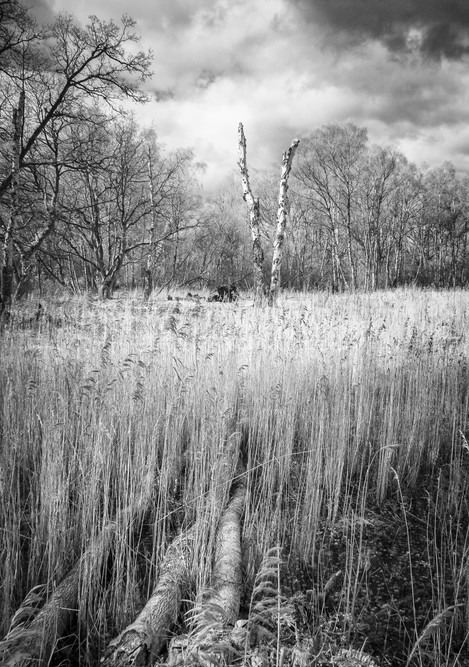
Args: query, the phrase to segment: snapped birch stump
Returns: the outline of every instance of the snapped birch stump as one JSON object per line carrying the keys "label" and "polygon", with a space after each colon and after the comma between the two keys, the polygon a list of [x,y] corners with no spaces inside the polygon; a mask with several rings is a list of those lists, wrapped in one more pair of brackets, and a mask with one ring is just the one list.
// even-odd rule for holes
{"label": "snapped birch stump", "polygon": [[271,271],[270,287],[264,282],[264,253],[261,241],[261,224],[260,203],[259,199],[254,197],[251,187],[247,163],[246,139],[243,124],[239,122],[238,129],[238,165],[240,170],[243,188],[243,197],[248,205],[250,227],[253,245],[253,270],[256,301],[260,304],[267,295],[269,307],[274,305],[278,292],[280,281],[280,273],[289,206],[288,199],[288,182],[295,153],[300,143],[300,139],[294,139],[289,148],[283,155],[282,168],[280,180],[277,214],[277,224],[275,238],[273,244],[273,255]]}

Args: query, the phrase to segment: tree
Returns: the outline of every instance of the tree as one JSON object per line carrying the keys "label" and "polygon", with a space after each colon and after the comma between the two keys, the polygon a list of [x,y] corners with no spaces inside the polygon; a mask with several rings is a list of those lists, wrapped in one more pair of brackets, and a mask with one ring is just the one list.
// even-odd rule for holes
{"label": "tree", "polygon": [[277,226],[273,248],[271,279],[268,301],[269,305],[273,305],[277,296],[279,285],[281,265],[285,231],[287,220],[287,212],[289,207],[288,200],[288,182],[295,153],[299,145],[299,139],[295,139],[288,150],[283,155],[283,162],[279,190],[277,218]]}
{"label": "tree", "polygon": [[251,230],[253,242],[254,279],[256,299],[259,303],[263,296],[268,294],[268,305],[273,305],[278,291],[282,254],[287,217],[288,202],[287,198],[288,186],[288,181],[291,170],[293,158],[299,143],[299,139],[295,139],[288,150],[283,155],[283,163],[280,181],[277,214],[277,228],[274,243],[270,287],[264,283],[263,272],[264,253],[262,248],[260,234],[260,201],[253,196],[247,167],[246,144],[243,125],[239,122],[238,131],[238,142],[239,156],[238,165],[240,169],[243,187],[243,197],[248,204]]}
{"label": "tree", "polygon": [[434,283],[439,287],[454,287],[465,284],[468,276],[467,255],[467,240],[469,229],[468,179],[460,177],[451,163],[446,162],[439,167],[428,171],[424,176],[425,195],[423,213],[424,225],[421,229],[422,256],[419,270],[431,275]]}
{"label": "tree", "polygon": [[247,159],[246,140],[244,132],[243,124],[239,122],[238,129],[238,150],[239,156],[238,165],[240,169],[243,187],[243,197],[248,205],[249,211],[250,226],[252,238],[252,245],[254,276],[254,283],[256,299],[260,303],[267,290],[263,275],[264,253],[262,248],[260,232],[260,206],[259,199],[254,197],[252,192],[247,164]]}
{"label": "tree", "polygon": [[[61,141],[63,164],[58,216],[52,232],[39,255],[41,264],[49,275],[62,284],[73,289],[94,288],[102,298],[112,297],[119,275],[125,267],[131,266],[133,276],[142,274],[147,299],[157,281],[164,282],[168,274],[175,276],[174,255],[186,232],[197,224],[194,216],[198,203],[194,181],[193,157],[190,151],[179,151],[166,155],[158,145],[154,131],[140,131],[134,119],[119,115],[111,116],[97,108],[88,111],[88,117],[71,125],[66,138]],[[180,268],[180,258],[177,254],[176,275]],[[175,245],[171,242],[177,235],[180,239]]]}
{"label": "tree", "polygon": [[358,282],[354,245],[358,219],[357,200],[362,178],[363,162],[367,139],[367,131],[349,122],[344,127],[336,124],[326,126],[313,133],[303,145],[295,173],[296,178],[302,186],[302,194],[309,202],[313,210],[317,212],[320,222],[328,232],[328,251],[330,256],[331,276],[331,286],[333,291],[348,287],[357,288]]}
{"label": "tree", "polygon": [[88,123],[74,128],[75,156],[74,170],[68,172],[66,203],[68,218],[59,230],[61,247],[73,258],[89,266],[99,295],[103,298],[110,298],[115,288],[118,275],[127,257],[136,249],[146,244],[143,232],[146,217],[150,211],[146,192],[146,171],[144,143],[133,120],[121,119],[98,124]]}
{"label": "tree", "polygon": [[19,164],[21,133],[24,115],[24,95],[23,91],[20,95],[18,108],[13,110],[13,124],[14,130],[12,155],[11,204],[9,218],[5,228],[3,252],[2,279],[0,305],[0,314],[11,307],[11,299],[13,280],[13,248],[15,229],[19,225],[20,212],[18,199],[19,179]]}
{"label": "tree", "polygon": [[[12,217],[4,212],[12,208],[12,181],[17,177],[16,187],[22,189],[23,170],[38,164],[57,167],[57,155],[38,155],[38,147],[44,140],[49,127],[65,116],[77,120],[92,100],[111,105],[119,98],[128,97],[137,101],[144,101],[145,96],[139,89],[139,82],[150,76],[151,53],[138,52],[132,47],[139,39],[133,31],[134,21],[125,15],[119,26],[112,21],[104,22],[93,15],[85,28],[80,27],[70,15],[62,15],[38,37],[32,37],[30,42],[26,41],[29,49],[34,46],[37,55],[32,62],[24,48],[20,53],[15,34],[23,35],[21,22],[28,15],[23,9],[10,19],[11,48],[8,53],[16,56],[5,58],[3,81],[10,79],[12,92],[15,86],[24,97],[25,111],[18,151],[14,168],[4,161],[0,172],[0,204],[5,238],[5,219]],[[30,260],[40,247],[35,236],[35,230],[31,228],[30,241]],[[39,99],[43,100],[38,114],[34,101]],[[4,251],[3,266],[10,261],[10,256]],[[13,123],[11,145],[16,131]],[[2,122],[5,127],[4,116]]]}
{"label": "tree", "polygon": [[422,176],[416,166],[408,162],[401,155],[399,165],[395,178],[399,181],[388,204],[388,208],[392,223],[388,227],[387,242],[385,250],[385,269],[386,273],[384,285],[385,288],[392,287],[405,283],[408,279],[412,279],[412,258],[415,253],[416,247],[415,239],[422,216],[422,210],[424,199]]}
{"label": "tree", "polygon": [[[106,22],[99,19],[95,16],[90,16],[90,23],[84,28],[80,27],[71,15],[61,14],[50,28],[47,43],[43,48],[43,67],[40,74],[45,74],[46,84],[50,84],[50,76],[55,84],[51,89],[51,97],[39,121],[34,126],[27,137],[23,137],[23,143],[19,158],[19,167],[22,168],[28,155],[42,133],[53,118],[61,114],[65,103],[77,93],[82,98],[94,98],[112,104],[113,100],[126,97],[139,101],[145,101],[146,97],[137,86],[135,76],[142,82],[150,76],[151,53],[126,51],[126,48],[138,42],[138,37],[132,30],[136,22],[125,14],[121,20],[121,27],[112,21]],[[0,184],[0,196],[11,184],[11,172]],[[31,85],[41,85],[36,78]]]}
{"label": "tree", "polygon": [[400,184],[398,175],[400,156],[396,151],[376,146],[368,150],[363,157],[364,165],[358,193],[359,209],[361,213],[359,227],[357,231],[357,238],[364,254],[364,290],[374,290],[381,286],[380,281],[385,260],[387,239],[394,224],[392,213],[391,201]]}
{"label": "tree", "polygon": [[28,66],[32,66],[33,62],[32,56],[42,35],[42,30],[28,13],[27,9],[17,0],[0,0],[0,72],[12,77],[16,68],[22,69],[26,61]]}
{"label": "tree", "polygon": [[200,222],[191,257],[193,279],[202,280],[211,287],[215,288],[222,285],[239,284],[252,272],[252,261],[249,256],[249,248],[251,241],[249,227],[246,223],[246,209],[239,196],[239,184],[234,173],[228,176],[218,187],[216,191],[205,203],[200,213]]}

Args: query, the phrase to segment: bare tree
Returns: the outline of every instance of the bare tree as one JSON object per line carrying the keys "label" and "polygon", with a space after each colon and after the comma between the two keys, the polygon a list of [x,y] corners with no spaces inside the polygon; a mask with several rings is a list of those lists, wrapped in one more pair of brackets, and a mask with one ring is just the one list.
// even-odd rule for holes
{"label": "bare tree", "polygon": [[253,246],[254,281],[256,300],[261,301],[267,291],[267,286],[265,285],[263,271],[264,257],[264,253],[262,248],[260,230],[260,207],[259,200],[254,197],[251,188],[247,163],[246,141],[244,131],[243,124],[239,122],[238,129],[238,146],[239,156],[238,165],[240,169],[243,187],[243,198],[247,202],[249,209],[250,226]]}
{"label": "bare tree", "polygon": [[69,212],[67,221],[60,228],[60,246],[71,256],[88,265],[93,273],[98,294],[104,298],[111,298],[119,273],[126,259],[135,249],[147,245],[142,233],[149,210],[146,194],[146,171],[144,143],[134,121],[108,121],[107,126],[89,123],[82,126],[81,131],[75,128],[77,147],[74,170],[68,174],[66,205]]}
{"label": "bare tree", "polygon": [[358,199],[364,166],[363,157],[366,149],[367,131],[350,123],[343,126],[335,124],[326,126],[316,131],[304,142],[298,166],[295,172],[296,177],[303,187],[303,196],[310,201],[312,209],[316,211],[320,221],[328,233],[328,252],[330,256],[331,278],[331,285],[333,292],[342,287],[356,289],[358,282],[356,259],[354,248],[358,221]]}
{"label": "bare tree", "polygon": [[273,305],[278,293],[282,255],[288,211],[288,182],[295,153],[299,145],[299,139],[295,139],[288,150],[283,155],[283,163],[280,181],[277,216],[277,228],[273,247],[274,249],[272,263],[271,280],[268,299],[269,305]]}
{"label": "bare tree", "polygon": [[33,54],[37,52],[38,43],[42,36],[43,30],[18,0],[0,0],[0,71],[10,77],[17,74],[16,69],[22,70],[26,64],[30,67],[34,66],[32,58]]}
{"label": "bare tree", "polygon": [[[47,155],[37,149],[45,144],[45,135],[52,124],[65,116],[78,117],[90,100],[98,100],[112,105],[114,100],[125,96],[141,102],[146,97],[139,89],[137,79],[143,80],[150,76],[151,53],[138,52],[133,48],[138,39],[133,31],[134,21],[125,15],[120,26],[91,17],[86,28],[80,27],[70,15],[62,15],[50,26],[40,32],[33,32],[34,22],[28,23],[28,13],[13,1],[1,4],[0,11],[12,5],[17,11],[9,13],[7,22],[0,30],[5,33],[9,47],[4,51],[0,69],[1,83],[10,81],[10,98],[15,96],[14,87],[22,95],[23,119],[18,128],[13,124],[10,140],[7,136],[5,146],[10,146],[11,158],[0,165],[0,222],[3,228],[3,266],[7,268],[7,275],[2,287],[3,301],[12,300],[13,282],[8,279],[13,254],[20,245],[15,236],[19,226],[13,225],[15,193],[19,189],[23,171],[48,162],[54,170],[58,156]],[[34,226],[30,229],[29,240],[23,247],[28,248],[21,258],[22,272],[29,265],[46,237],[36,233]],[[5,128],[5,118],[2,104],[0,118]],[[24,226],[22,237],[27,238],[28,230]],[[41,112],[36,113],[38,100]],[[54,218],[48,219],[52,227]]]}
{"label": "bare tree", "polygon": [[15,233],[15,229],[19,222],[20,213],[18,200],[19,180],[19,161],[21,136],[24,113],[24,93],[21,91],[20,95],[18,108],[14,109],[13,114],[13,125],[14,129],[13,144],[11,191],[11,203],[9,219],[7,223],[4,236],[3,253],[2,278],[0,306],[0,315],[5,311],[8,312],[11,305],[13,278],[13,245]]}
{"label": "bare tree", "polygon": [[159,277],[162,282],[167,282],[167,269],[173,279],[177,271],[179,245],[181,233],[193,227],[196,223],[190,220],[192,210],[196,205],[194,193],[194,178],[192,172],[193,158],[192,151],[180,150],[165,156],[161,152],[153,132],[146,132],[148,185],[150,212],[150,234],[144,270],[144,299],[148,300]]}
{"label": "bare tree", "polygon": [[[106,22],[99,19],[95,16],[90,16],[90,23],[84,28],[80,27],[71,15],[60,15],[51,27],[46,50],[43,54],[42,73],[47,72],[55,83],[51,90],[51,97],[38,122],[24,138],[19,157],[19,169],[23,167],[26,158],[51,119],[60,114],[65,102],[77,93],[82,97],[100,99],[110,103],[117,98],[128,97],[143,102],[146,98],[137,85],[136,77],[142,81],[150,76],[151,53],[137,52],[127,48],[138,42],[138,36],[132,31],[136,23],[130,17],[123,15],[120,27],[112,21]],[[0,197],[11,184],[12,172],[0,182]],[[31,81],[30,85],[40,85],[36,79]]]}
{"label": "bare tree", "polygon": [[279,192],[277,212],[277,226],[274,244],[274,251],[272,263],[270,290],[265,283],[263,272],[264,254],[261,243],[260,228],[260,202],[252,194],[247,164],[246,140],[242,123],[238,124],[238,146],[239,156],[238,165],[240,169],[243,187],[243,197],[249,207],[250,225],[253,243],[254,279],[256,298],[259,302],[268,294],[268,305],[273,305],[278,291],[283,245],[288,212],[288,181],[291,170],[293,158],[299,143],[299,139],[295,139],[288,150],[284,153]]}

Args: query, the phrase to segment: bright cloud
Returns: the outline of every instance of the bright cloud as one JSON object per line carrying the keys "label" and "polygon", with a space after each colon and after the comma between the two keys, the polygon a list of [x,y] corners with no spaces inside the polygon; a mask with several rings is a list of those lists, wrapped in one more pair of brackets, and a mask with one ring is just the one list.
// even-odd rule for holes
{"label": "bright cloud", "polygon": [[[469,5],[466,0],[395,0],[383,4],[372,0],[165,0],[134,0],[130,8],[126,0],[101,0],[98,6],[90,0],[48,0],[50,11],[72,11],[83,23],[90,13],[117,20],[127,10],[136,20],[143,46],[155,52],[155,75],[148,89],[153,101],[135,112],[143,124],[153,124],[161,140],[169,149],[192,147],[198,160],[207,163],[206,182],[209,187],[237,166],[237,123],[244,122],[248,145],[248,158],[253,167],[266,168],[276,162],[295,136],[304,136],[323,124],[349,120],[368,128],[372,141],[395,144],[412,160],[439,163],[447,159],[468,171],[469,133],[466,129],[469,77],[466,73],[469,48]],[[37,2],[43,13],[47,0]]]}

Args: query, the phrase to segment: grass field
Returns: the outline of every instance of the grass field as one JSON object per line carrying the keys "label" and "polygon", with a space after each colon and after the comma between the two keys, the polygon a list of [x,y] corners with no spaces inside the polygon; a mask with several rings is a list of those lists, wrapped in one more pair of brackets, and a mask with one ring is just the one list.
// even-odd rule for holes
{"label": "grass field", "polygon": [[95,665],[108,641],[135,617],[149,595],[168,541],[184,526],[195,524],[194,591],[186,609],[209,580],[215,530],[228,495],[240,445],[245,453],[247,493],[243,529],[244,607],[248,604],[256,576],[269,549],[281,547],[280,585],[297,635],[308,635],[316,648],[315,665],[338,664],[330,656],[341,647],[364,647],[381,665],[434,665],[468,665],[469,587],[468,490],[469,478],[468,409],[469,295],[464,292],[401,291],[350,295],[282,295],[277,308],[258,308],[246,297],[234,304],[156,300],[145,306],[136,294],[103,303],[77,296],[43,302],[45,314],[36,321],[34,300],[18,307],[0,333],[0,523],[0,627],[4,635],[15,611],[32,586],[60,583],[81,554],[109,522],[117,521],[110,566],[93,562],[81,581],[77,620],[72,632],[73,657],[63,649],[61,663]]}

